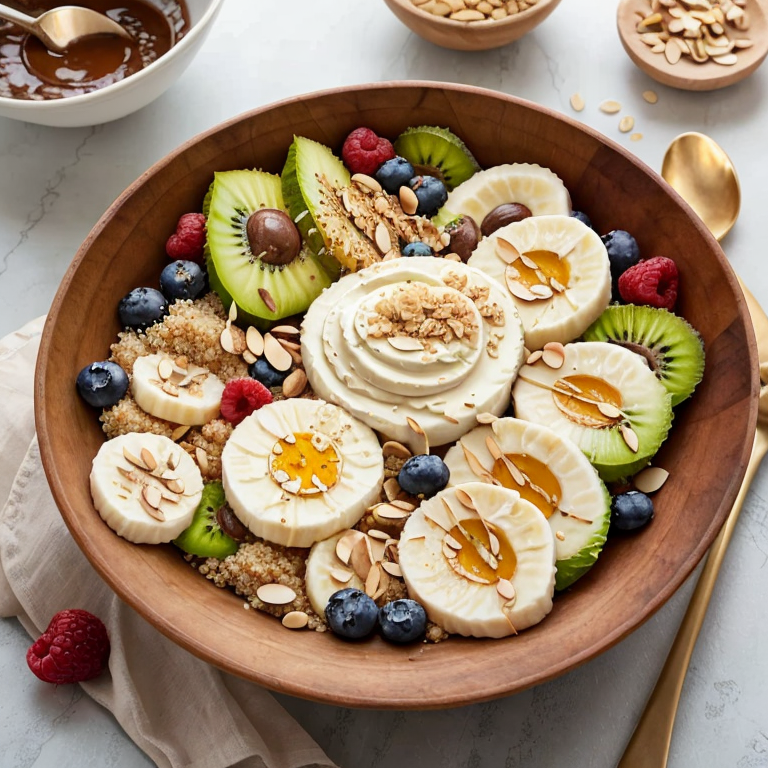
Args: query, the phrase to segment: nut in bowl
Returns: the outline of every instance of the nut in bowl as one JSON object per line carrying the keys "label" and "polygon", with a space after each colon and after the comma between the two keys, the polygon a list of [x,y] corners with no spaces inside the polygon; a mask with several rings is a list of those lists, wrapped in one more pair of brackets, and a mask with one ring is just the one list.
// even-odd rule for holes
{"label": "nut in bowl", "polygon": [[469,0],[384,0],[400,21],[425,40],[446,48],[465,51],[479,51],[501,47],[521,38],[545,20],[559,4],[559,0]]}
{"label": "nut in bowl", "polygon": [[625,50],[634,63],[649,76],[663,84],[685,90],[706,91],[727,87],[747,77],[761,65],[768,53],[768,21],[764,8],[757,0],[621,0],[617,14],[618,33]]}
{"label": "nut in bowl", "polygon": [[[459,705],[512,693],[564,673],[610,647],[652,614],[681,585],[714,538],[737,492],[749,446],[741,439],[755,424],[755,349],[737,287],[715,241],[660,180],[629,153],[582,126],[538,106],[478,88],[392,82],[309,95],[251,112],[188,142],[143,175],[102,218],[73,261],[54,302],[44,334],[37,373],[36,420],[43,462],[56,501],[75,540],[112,588],[167,636],[210,663],[268,687],[303,697],[353,706],[415,708]],[[473,179],[493,180],[494,168],[522,159],[548,181],[546,197],[558,205],[587,210],[597,231],[633,230],[642,253],[675,255],[682,287],[674,309],[702,334],[708,367],[693,396],[675,408],[674,426],[653,462],[670,475],[654,496],[655,516],[639,533],[611,535],[594,567],[583,573],[580,551],[562,553],[570,569],[560,571],[561,547],[582,530],[584,548],[605,535],[602,528],[558,513],[556,530],[513,490],[476,482],[517,445],[518,431],[499,427],[510,392],[496,393],[495,377],[505,365],[521,369],[530,389],[518,398],[536,411],[539,385],[578,358],[585,362],[572,393],[559,392],[566,410],[576,411],[594,363],[595,339],[576,345],[547,342],[539,355],[523,353],[519,321],[503,283],[465,296],[466,279],[481,290],[494,278],[468,263],[420,255],[383,259],[398,242],[390,237],[364,240],[365,207],[358,232],[348,227],[338,241],[338,216],[316,215],[329,245],[359,236],[358,257],[376,260],[370,267],[349,263],[348,273],[308,300],[312,312],[337,295],[338,327],[329,327],[330,348],[343,349],[344,333],[359,333],[358,319],[384,314],[406,281],[382,282],[397,270],[417,272],[426,261],[443,265],[427,282],[434,297],[449,297],[468,317],[460,339],[442,339],[446,348],[484,361],[478,397],[490,381],[488,413],[475,413],[473,442],[441,461],[424,444],[450,443],[466,431],[464,399],[434,423],[408,411],[397,418],[411,428],[412,466],[403,442],[378,434],[377,411],[340,384],[351,372],[334,368],[328,395],[348,398],[329,407],[303,390],[318,386],[312,355],[326,354],[310,322],[302,330],[302,345],[294,343],[299,320],[273,319],[260,342],[249,318],[244,341],[234,324],[242,321],[209,298],[196,314],[217,346],[222,335],[234,353],[217,350],[207,367],[226,360],[240,390],[220,400],[226,446],[220,457],[184,433],[127,445],[125,470],[132,484],[162,482],[144,501],[170,525],[183,511],[177,495],[200,492],[199,478],[222,474],[221,484],[207,483],[203,494],[224,494],[253,537],[253,515],[265,540],[286,525],[274,511],[282,489],[289,497],[301,538],[284,538],[286,559],[320,574],[316,589],[303,595],[302,576],[255,595],[275,616],[243,608],[245,598],[208,583],[172,544],[137,545],[113,533],[94,506],[90,485],[94,457],[118,438],[106,441],[96,413],[71,386],[83,366],[104,357],[122,329],[116,305],[138,286],[156,285],[166,259],[165,244],[182,214],[199,210],[216,173],[208,208],[208,241],[217,250],[217,230],[233,218],[215,212],[238,188],[243,167],[265,196],[293,152],[297,177],[316,191],[319,174],[301,172],[306,158],[339,154],[347,136],[363,124],[406,154],[412,126],[439,126],[461,136],[482,171],[460,160],[442,169],[456,192]],[[396,645],[376,636],[351,644],[314,628],[333,579],[337,595],[327,623],[341,622],[349,605],[364,604],[366,620],[377,621],[371,601],[405,575],[427,611],[449,610],[412,565],[427,547],[445,559],[440,579],[464,578],[475,566],[487,574],[473,584],[493,606],[503,600],[516,610],[520,635],[491,640],[455,636],[442,643]],[[408,349],[373,335],[355,351],[355,375],[374,376],[385,391],[393,369],[409,388],[441,388],[444,374],[457,386],[473,377],[442,354],[432,363],[427,336]],[[669,430],[670,397],[639,359],[625,367],[626,350],[615,347],[618,370],[651,381],[664,425],[620,429],[629,407],[604,407],[592,417],[618,435],[598,463],[607,478],[633,471],[647,433]],[[503,510],[513,505],[523,519],[533,514],[545,557],[518,546],[519,566],[541,590],[528,601],[513,569],[497,573],[459,555],[475,539],[491,565],[517,546]],[[209,376],[178,357],[146,376],[152,401],[174,396],[174,407],[201,409],[207,396],[193,397]],[[258,273],[260,292],[246,311],[263,319],[290,299],[274,275],[319,273],[308,253],[271,275]],[[317,540],[320,516],[305,513],[323,497],[344,524],[364,506],[378,525],[324,537],[307,560],[306,542]],[[395,459],[400,460],[399,488],[418,496],[429,483],[430,506],[394,498],[370,506],[382,472]],[[397,164],[377,182],[363,173],[345,189],[350,208],[383,198],[375,183],[397,185]],[[389,530],[407,530],[409,554],[374,571],[367,548],[392,550]],[[548,259],[535,244],[523,246],[530,218],[493,232],[543,262]],[[298,351],[309,379],[291,389],[293,397],[269,401],[294,363]],[[400,616],[423,628],[419,607],[398,600],[381,621],[382,632]],[[273,378],[244,392],[245,353],[268,358],[257,376]],[[585,266],[603,246],[585,223],[568,224],[582,236]],[[175,375],[188,382],[190,401],[151,382]],[[509,615],[487,616],[487,636],[510,635]],[[398,364],[403,355],[415,355],[431,372],[420,378]],[[264,469],[254,505],[248,464],[255,456]],[[465,489],[445,484],[444,464],[467,479]],[[159,340],[163,331],[156,325],[123,338]],[[589,494],[604,500],[601,482],[588,466]],[[647,514],[630,505],[620,511],[632,526]],[[183,326],[193,305],[177,302],[173,317]],[[418,203],[434,205],[430,184],[416,188]],[[389,296],[381,307],[371,302],[367,284]],[[554,558],[564,582],[552,601]],[[145,509],[138,522],[157,531],[153,514]],[[218,279],[226,283],[233,268],[224,259]],[[540,215],[543,237],[557,215]],[[464,619],[450,614],[445,620],[461,633]],[[182,449],[196,469],[171,459]],[[216,541],[216,562],[233,562]],[[88,319],[76,310],[85,300],[93,309]],[[378,159],[393,158],[383,138]],[[341,189],[330,214],[344,209]],[[221,502],[206,496],[218,519]],[[600,334],[611,337],[613,323],[604,322]],[[270,570],[269,562],[259,562],[252,572]],[[516,281],[526,278],[520,256]],[[259,409],[245,416],[247,399]],[[416,216],[427,236],[436,233]],[[480,506],[494,516],[477,518]]]}
{"label": "nut in bowl", "polygon": [[[109,0],[93,0],[85,5],[99,11],[111,13],[131,35],[131,40],[126,41],[116,36],[101,36],[78,41],[64,54],[50,54],[40,42],[11,24],[0,24],[0,116],[54,127],[74,127],[100,124],[118,119],[144,107],[156,99],[181,76],[201,47],[222,5],[224,0],[132,0],[126,3],[114,3]],[[46,0],[40,3],[42,10],[54,5]],[[68,64],[61,68],[62,56]]]}

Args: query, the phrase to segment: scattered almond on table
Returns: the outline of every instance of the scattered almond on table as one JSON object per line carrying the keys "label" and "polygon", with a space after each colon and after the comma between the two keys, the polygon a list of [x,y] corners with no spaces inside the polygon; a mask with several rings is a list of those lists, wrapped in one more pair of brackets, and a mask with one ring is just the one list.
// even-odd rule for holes
{"label": "scattered almond on table", "polygon": [[748,0],[651,0],[646,12],[638,12],[639,20],[636,28],[641,40],[655,53],[663,54],[669,64],[674,65],[686,56],[696,63],[714,62],[720,65],[731,66],[737,62],[736,52],[753,46],[751,39],[737,34],[749,30],[750,20],[745,7]]}
{"label": "scattered almond on table", "polygon": [[457,21],[471,22],[476,21],[499,20],[515,15],[524,11],[535,5],[538,0],[411,0],[415,6],[434,15],[451,19]]}

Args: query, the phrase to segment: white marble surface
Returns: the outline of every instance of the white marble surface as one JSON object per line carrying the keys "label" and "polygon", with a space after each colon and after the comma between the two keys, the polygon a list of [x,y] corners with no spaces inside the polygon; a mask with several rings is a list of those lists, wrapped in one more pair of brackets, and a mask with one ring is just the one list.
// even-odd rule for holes
{"label": "white marble surface", "polygon": [[[110,202],[152,163],[191,136],[245,110],[292,95],[338,85],[393,79],[447,80],[483,86],[524,97],[574,116],[569,106],[569,95],[580,90],[588,104],[578,118],[623,144],[657,170],[668,142],[683,130],[702,130],[721,142],[741,174],[743,215],[723,247],[762,304],[768,306],[768,270],[764,270],[765,206],[768,199],[768,65],[737,87],[709,94],[682,93],[655,84],[632,66],[615,35],[614,4],[604,0],[566,0],[541,27],[519,42],[495,52],[462,54],[437,48],[410,34],[379,0],[297,0],[281,3],[228,0],[204,49],[180,82],[150,107],[117,123],[92,128],[57,130],[0,119],[0,336],[47,310],[71,257]],[[692,586],[689,582],[655,617],[611,651],[562,678],[505,700],[447,711],[415,713],[351,711],[282,697],[283,701],[342,768],[419,766],[611,768],[615,766],[666,655]],[[768,621],[765,598],[768,588],[768,471],[758,475],[735,535],[684,688],[669,764],[673,768],[707,766],[768,767]],[[150,765],[110,716],[74,687],[53,688],[38,682],[26,669],[24,654],[29,640],[15,619],[0,621],[0,767],[5,768],[122,768]],[[645,138],[636,143],[617,131],[617,117],[602,114],[596,106],[607,97],[621,101]],[[645,104],[640,93],[651,86],[660,94],[656,106]]]}

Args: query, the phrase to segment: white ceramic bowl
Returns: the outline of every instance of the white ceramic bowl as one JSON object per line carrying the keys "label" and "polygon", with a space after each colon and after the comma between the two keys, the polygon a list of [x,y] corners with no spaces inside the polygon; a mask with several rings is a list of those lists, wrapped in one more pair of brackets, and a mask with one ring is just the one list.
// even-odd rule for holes
{"label": "white ceramic bowl", "polygon": [[61,127],[80,127],[100,124],[118,119],[142,108],[157,98],[180,77],[201,47],[222,5],[225,0],[186,0],[191,26],[190,30],[179,43],[150,65],[126,79],[90,93],[56,100],[36,101],[0,97],[0,116],[48,126]]}

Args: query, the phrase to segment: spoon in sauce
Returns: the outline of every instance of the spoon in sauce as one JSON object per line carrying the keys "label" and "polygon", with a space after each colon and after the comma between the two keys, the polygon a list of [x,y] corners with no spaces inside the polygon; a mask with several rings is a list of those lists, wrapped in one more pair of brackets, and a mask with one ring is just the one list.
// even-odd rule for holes
{"label": "spoon in sauce", "polygon": [[718,241],[722,240],[733,226],[739,214],[741,202],[740,186],[734,166],[724,150],[711,137],[695,132],[688,132],[680,135],[674,139],[666,151],[662,165],[661,175],[685,200],[693,209]]}
{"label": "spoon in sauce", "polygon": [[0,3],[0,18],[10,21],[37,38],[50,50],[56,53],[62,53],[76,41],[82,38],[97,35],[115,35],[130,39],[130,34],[120,25],[105,15],[83,7],[71,6],[58,7],[45,12],[36,18],[20,12]]}

